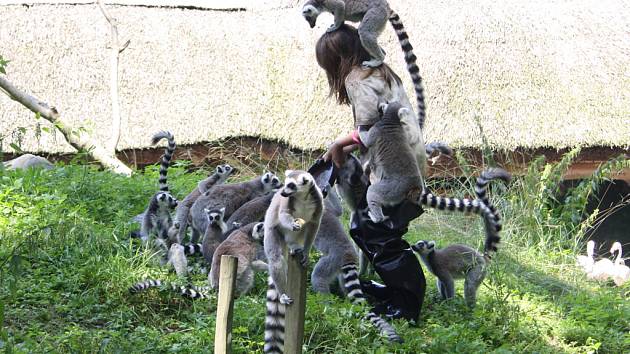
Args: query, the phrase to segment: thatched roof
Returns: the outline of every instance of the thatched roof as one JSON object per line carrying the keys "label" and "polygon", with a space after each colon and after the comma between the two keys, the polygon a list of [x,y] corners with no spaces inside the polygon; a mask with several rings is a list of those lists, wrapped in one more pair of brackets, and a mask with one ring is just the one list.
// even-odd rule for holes
{"label": "thatched roof", "polygon": [[[391,0],[409,31],[425,82],[428,110],[426,140],[442,140],[454,147],[480,147],[483,134],[490,145],[499,149],[577,146],[630,146],[630,30],[623,1],[583,2],[539,0],[496,2],[490,0],[425,2],[413,0]],[[313,31],[300,16],[298,7],[284,8],[299,1],[282,0],[282,6],[254,7],[245,11],[210,11],[160,7],[110,6],[110,13],[119,20],[120,41],[131,39],[131,46],[121,55],[120,86],[123,131],[119,148],[147,147],[151,133],[163,128],[173,131],[179,143],[193,143],[235,136],[256,136],[288,142],[292,146],[307,149],[320,148],[352,127],[351,111],[328,98],[326,81],[314,58],[314,42],[333,19],[326,14]],[[96,5],[66,5],[0,6],[0,54],[9,59],[8,78],[22,88],[56,106],[63,115],[71,117],[104,141],[109,133],[108,43],[110,30]],[[22,147],[31,151],[72,151],[69,146],[45,132],[36,140],[32,114],[0,94],[0,131],[14,140],[17,126],[28,127]],[[392,29],[388,27],[380,39],[388,54],[387,60],[403,78],[411,94],[411,85]]]}

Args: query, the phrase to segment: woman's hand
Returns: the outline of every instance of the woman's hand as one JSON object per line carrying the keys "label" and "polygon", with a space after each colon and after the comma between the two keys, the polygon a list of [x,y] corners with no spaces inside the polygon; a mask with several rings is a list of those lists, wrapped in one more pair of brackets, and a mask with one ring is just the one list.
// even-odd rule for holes
{"label": "woman's hand", "polygon": [[337,142],[333,142],[329,147],[327,152],[322,157],[324,161],[328,161],[332,159],[332,160],[336,167],[340,168],[345,162],[346,158],[344,151],[344,147]]}

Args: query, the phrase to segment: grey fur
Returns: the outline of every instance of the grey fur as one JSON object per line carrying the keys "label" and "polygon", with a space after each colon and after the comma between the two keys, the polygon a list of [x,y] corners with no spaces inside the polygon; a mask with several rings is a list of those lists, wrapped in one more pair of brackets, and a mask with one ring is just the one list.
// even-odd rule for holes
{"label": "grey fur", "polygon": [[168,259],[167,266],[172,266],[174,269],[178,277],[185,278],[188,274],[188,264],[184,248],[182,245],[175,243],[171,245],[171,246],[168,252]]}
{"label": "grey fur", "polygon": [[253,199],[264,195],[281,186],[279,178],[272,173],[268,172],[261,176],[245,182],[234,184],[224,184],[216,186],[199,197],[194,203],[190,210],[191,224],[193,231],[192,242],[196,243],[200,235],[204,233],[207,227],[207,218],[203,211],[204,208],[213,209],[219,209],[225,206],[225,211],[224,218],[228,219],[237,209],[247,202]]}
{"label": "grey fur", "polygon": [[230,234],[234,230],[242,226],[252,223],[262,221],[266,212],[266,211],[270,204],[274,194],[269,192],[268,194],[261,196],[247,202],[237,209],[229,218],[226,222],[228,229],[227,234]]}
{"label": "grey fur", "polygon": [[223,237],[227,227],[224,221],[225,208],[223,207],[220,209],[204,209],[208,223],[203,239],[201,251],[205,261],[208,265],[212,264],[212,259],[216,249],[224,239]]}
{"label": "grey fur", "polygon": [[443,299],[449,299],[454,297],[455,291],[454,279],[464,279],[464,290],[465,300],[468,305],[472,307],[476,304],[476,295],[479,287],[485,277],[487,265],[490,259],[472,248],[461,244],[453,244],[441,249],[435,249],[435,241],[420,241],[411,247],[419,255],[429,271],[437,277],[437,287],[440,294]]}
{"label": "grey fur", "polygon": [[416,162],[415,154],[407,143],[405,132],[401,124],[401,118],[410,111],[397,102],[393,102],[384,108],[384,115],[369,131],[367,138],[361,142],[369,149],[370,156],[369,163],[371,184],[368,188],[366,195],[370,219],[375,223],[379,223],[387,219],[383,213],[382,208],[386,206],[394,206],[399,204],[405,199],[411,190],[421,188],[424,184],[419,167]]}
{"label": "grey fur", "polygon": [[216,166],[214,173],[207,178],[199,182],[198,184],[178,205],[174,222],[174,227],[176,228],[177,232],[176,240],[172,240],[173,242],[182,243],[185,237],[189,219],[189,213],[190,209],[196,200],[204,193],[211,189],[213,186],[221,184],[231,175],[234,170],[229,164]]}
{"label": "grey fur", "polygon": [[293,257],[298,257],[301,264],[306,268],[309,260],[309,252],[319,228],[321,221],[324,207],[322,193],[311,175],[304,171],[286,171],[286,179],[282,189],[275,193],[264,219],[264,250],[268,262],[269,278],[269,287],[267,293],[267,312],[265,320],[265,344],[263,349],[265,353],[283,352],[284,326],[284,315],[285,307],[294,301],[286,294],[287,278],[287,265],[284,255],[285,251]]}
{"label": "grey fur", "polygon": [[211,270],[208,276],[209,284],[212,289],[218,289],[219,281],[221,257],[224,255],[229,255],[238,257],[236,285],[236,294],[241,295],[246,293],[250,290],[254,283],[254,271],[267,271],[267,263],[255,259],[258,251],[262,247],[264,232],[264,226],[262,222],[257,223],[251,223],[232,232],[225,241],[218,246],[213,256]]}

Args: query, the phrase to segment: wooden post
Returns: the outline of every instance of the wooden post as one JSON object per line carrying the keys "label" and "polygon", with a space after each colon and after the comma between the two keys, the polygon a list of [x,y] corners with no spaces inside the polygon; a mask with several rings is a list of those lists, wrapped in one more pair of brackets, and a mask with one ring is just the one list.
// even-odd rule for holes
{"label": "wooden post", "polygon": [[296,257],[285,254],[288,266],[287,283],[287,287],[286,291],[288,296],[295,300],[292,304],[286,307],[285,322],[285,328],[284,351],[287,354],[297,354],[302,353],[302,346],[304,335],[305,305],[306,305],[306,270],[301,266]]}
{"label": "wooden post", "polygon": [[236,275],[238,262],[238,258],[230,255],[223,255],[221,258],[219,286],[219,293],[218,297],[216,318],[215,339],[214,353],[219,354],[227,354],[231,353],[231,338],[232,322],[234,298],[236,281]]}

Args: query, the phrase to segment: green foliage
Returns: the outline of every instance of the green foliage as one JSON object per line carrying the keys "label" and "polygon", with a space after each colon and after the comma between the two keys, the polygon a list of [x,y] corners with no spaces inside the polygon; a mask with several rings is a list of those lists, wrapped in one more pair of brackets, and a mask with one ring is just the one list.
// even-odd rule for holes
{"label": "green foliage", "polygon": [[[192,301],[154,290],[131,296],[127,291],[128,285],[148,277],[175,280],[175,276],[159,265],[159,257],[127,238],[131,217],[141,212],[157,187],[158,169],[155,165],[128,179],[87,166],[67,165],[52,170],[0,171],[0,316],[3,326],[0,332],[0,348],[13,353],[40,352],[208,352],[213,348],[216,299]],[[557,173],[553,165],[543,178],[544,164],[539,160],[525,177],[517,179],[507,190],[493,189],[493,199],[503,213],[505,224],[501,249],[493,260],[486,280],[480,290],[477,308],[469,310],[462,299],[462,285],[458,284],[458,295],[454,300],[445,302],[439,300],[433,277],[427,273],[427,294],[420,322],[415,327],[399,320],[394,324],[406,342],[392,346],[379,337],[373,328],[361,320],[364,309],[337,297],[308,293],[304,353],[585,353],[589,352],[614,353],[629,352],[630,309],[624,291],[604,284],[588,283],[574,265],[574,253],[569,246],[569,210],[558,212],[553,206],[554,193],[542,192],[545,182],[550,189]],[[265,274],[258,274],[252,292],[236,301],[234,311],[233,349],[235,353],[262,352],[265,290]],[[429,235],[441,246],[454,242],[478,245],[483,241],[482,222],[474,217],[457,216],[428,211],[411,228],[406,238],[411,242]],[[205,174],[201,172],[185,174],[186,163],[169,169],[169,182],[175,195],[181,199]],[[613,162],[600,168],[593,180],[604,180],[617,165]],[[207,280],[204,274],[193,274],[194,284],[203,285]],[[574,199],[577,207],[582,193],[577,186]],[[471,193],[464,188],[452,192],[459,195]],[[545,235],[550,232],[561,237],[556,241]]]}
{"label": "green foliage", "polygon": [[3,58],[1,54],[0,57],[0,73],[5,74],[6,74],[6,70],[5,69],[9,61]]}

